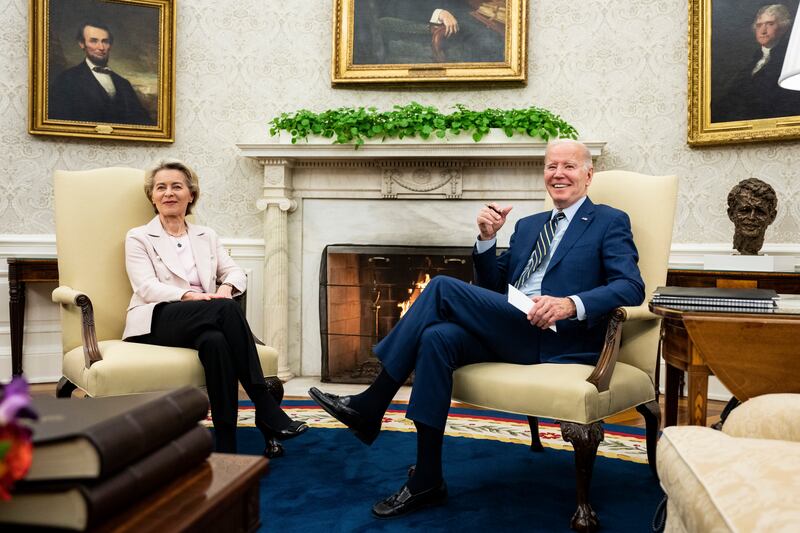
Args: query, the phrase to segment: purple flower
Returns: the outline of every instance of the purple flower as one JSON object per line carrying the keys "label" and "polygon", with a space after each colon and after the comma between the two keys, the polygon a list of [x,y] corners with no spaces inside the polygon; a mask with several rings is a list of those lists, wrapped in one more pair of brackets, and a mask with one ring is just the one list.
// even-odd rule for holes
{"label": "purple flower", "polygon": [[39,418],[30,406],[31,398],[28,392],[28,386],[26,381],[21,377],[14,377],[10,383],[4,387],[0,385],[0,426],[6,425],[18,418],[23,417],[35,419]]}

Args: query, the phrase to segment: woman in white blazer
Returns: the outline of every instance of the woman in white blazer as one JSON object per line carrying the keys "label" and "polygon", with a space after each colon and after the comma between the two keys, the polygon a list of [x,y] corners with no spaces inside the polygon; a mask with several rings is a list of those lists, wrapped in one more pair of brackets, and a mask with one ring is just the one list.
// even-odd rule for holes
{"label": "woman in white blazer", "polygon": [[157,214],[147,225],[131,229],[126,236],[125,248],[127,272],[133,289],[123,336],[126,341],[197,349],[204,369],[218,452],[235,453],[238,393],[239,382],[255,406],[256,425],[263,433],[267,444],[265,455],[273,453],[268,443],[272,437],[285,440],[299,435],[308,429],[307,424],[290,419],[268,392],[252,334],[240,305],[231,298],[246,289],[246,276],[230,257],[212,229],[188,223],[185,219],[199,198],[198,176],[184,163],[177,161],[163,161],[146,173],[144,189]]}

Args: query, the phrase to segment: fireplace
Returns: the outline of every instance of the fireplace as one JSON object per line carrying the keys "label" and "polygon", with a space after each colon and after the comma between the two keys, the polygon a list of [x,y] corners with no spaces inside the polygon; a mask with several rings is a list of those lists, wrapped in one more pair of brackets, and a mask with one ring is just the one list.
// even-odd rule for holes
{"label": "fireplace", "polygon": [[[320,295],[320,258],[327,244],[344,242],[361,244],[382,243],[428,246],[472,247],[475,239],[475,214],[489,201],[514,206],[506,226],[510,230],[520,217],[542,210],[546,195],[543,179],[543,158],[547,144],[532,139],[521,142],[423,142],[407,139],[365,144],[356,149],[350,145],[310,142],[291,144],[264,142],[259,140],[238,145],[245,159],[243,168],[263,168],[258,177],[264,187],[255,205],[264,212],[263,269],[255,268],[248,302],[263,302],[263,308],[250,305],[263,313],[253,319],[263,324],[263,340],[279,352],[278,376],[285,381],[295,375],[321,376]],[[604,142],[587,142],[593,157],[600,155]],[[507,246],[511,231],[502,232],[497,245]]]}
{"label": "fireplace", "polygon": [[471,247],[338,245],[325,246],[321,257],[319,303],[321,350],[321,378],[323,382],[370,383],[380,371],[380,364],[371,349],[386,336],[423,290],[433,276],[446,275],[470,282],[473,276],[472,251]]}

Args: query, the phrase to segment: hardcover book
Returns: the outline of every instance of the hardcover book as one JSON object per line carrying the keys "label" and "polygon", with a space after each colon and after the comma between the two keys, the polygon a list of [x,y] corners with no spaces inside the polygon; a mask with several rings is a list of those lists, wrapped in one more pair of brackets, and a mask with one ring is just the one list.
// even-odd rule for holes
{"label": "hardcover book", "polygon": [[[43,481],[18,484],[10,501],[0,502],[0,524],[54,527],[77,530],[82,530],[95,525],[130,506],[205,460],[210,455],[213,446],[211,434],[205,427],[195,424],[193,428],[106,479],[83,482]],[[82,402],[91,400],[77,400]]]}
{"label": "hardcover book", "polygon": [[41,418],[28,424],[33,432],[33,457],[31,467],[24,480],[79,479],[103,478],[110,475],[194,427],[207,416],[208,399],[201,390],[189,386],[161,393],[151,393],[99,398],[63,399],[37,396],[33,398],[33,406]]}

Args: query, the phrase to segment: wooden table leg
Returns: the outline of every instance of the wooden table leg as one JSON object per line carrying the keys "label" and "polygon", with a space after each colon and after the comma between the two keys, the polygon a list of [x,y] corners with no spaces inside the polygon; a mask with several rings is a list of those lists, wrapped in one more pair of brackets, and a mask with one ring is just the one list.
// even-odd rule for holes
{"label": "wooden table leg", "polygon": [[688,379],[689,425],[706,426],[707,408],[707,399],[709,370],[696,347],[692,343],[691,350],[691,363],[688,370]]}
{"label": "wooden table leg", "polygon": [[25,283],[19,280],[16,264],[9,262],[8,276],[9,298],[10,340],[11,345],[12,375],[17,376],[23,373],[22,365],[23,341],[24,329],[25,291]]}
{"label": "wooden table leg", "polygon": [[678,403],[678,391],[680,378],[683,374],[683,371],[666,363],[665,390],[665,402],[664,427],[677,425]]}

